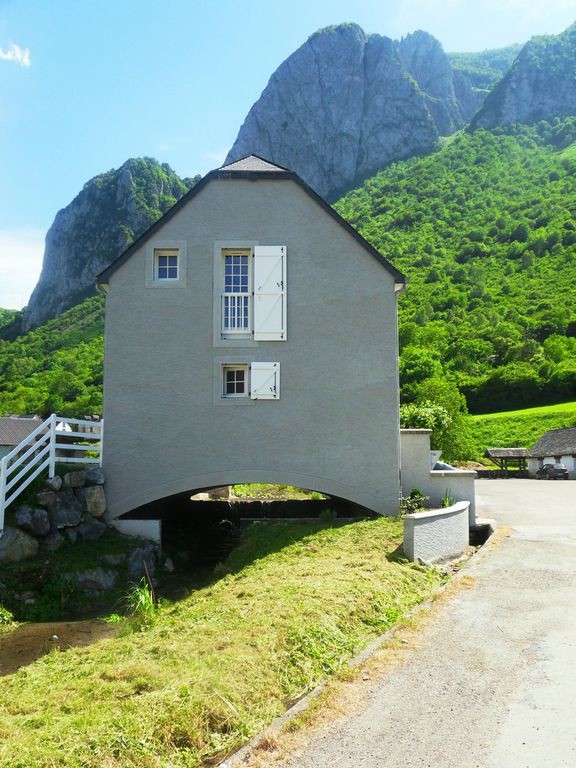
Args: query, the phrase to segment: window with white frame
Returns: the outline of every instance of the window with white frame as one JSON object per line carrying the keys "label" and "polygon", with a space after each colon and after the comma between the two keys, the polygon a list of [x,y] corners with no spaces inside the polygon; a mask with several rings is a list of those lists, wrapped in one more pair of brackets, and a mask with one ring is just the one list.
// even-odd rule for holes
{"label": "window with white frame", "polygon": [[180,253],[178,248],[154,248],[154,279],[158,281],[175,280],[179,279],[179,266]]}
{"label": "window with white frame", "polygon": [[252,304],[251,259],[251,249],[235,249],[227,248],[222,251],[223,262],[222,266],[223,278],[222,303],[222,332],[226,335],[250,334],[251,329]]}
{"label": "window with white frame", "polygon": [[226,363],[221,366],[221,397],[226,398],[249,398],[253,400],[276,400],[280,398],[280,364],[276,362],[253,362],[238,364]]}
{"label": "window with white frame", "polygon": [[222,397],[248,397],[248,365],[224,365],[222,368]]}
{"label": "window with white frame", "polygon": [[221,295],[221,337],[229,339],[282,340],[287,339],[286,324],[287,290],[286,275],[286,246],[256,246],[252,248],[222,248],[221,259],[222,288]]}

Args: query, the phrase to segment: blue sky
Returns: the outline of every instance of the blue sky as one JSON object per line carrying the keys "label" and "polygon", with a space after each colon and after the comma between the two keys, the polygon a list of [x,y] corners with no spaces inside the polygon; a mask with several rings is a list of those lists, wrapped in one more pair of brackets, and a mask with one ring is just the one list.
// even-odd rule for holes
{"label": "blue sky", "polygon": [[354,0],[291,0],[285,4],[260,0],[9,0],[0,0],[0,308],[20,308],[26,304],[40,272],[44,237],[58,210],[69,204],[89,178],[118,166],[131,157],[150,156],[167,163],[181,176],[203,173],[220,165],[250,107],[256,101],[274,70],[316,30],[329,25],[353,20],[369,32],[397,38],[421,28],[437,37],[447,51],[468,51],[502,47],[541,34],[558,34],[576,20],[575,0]]}

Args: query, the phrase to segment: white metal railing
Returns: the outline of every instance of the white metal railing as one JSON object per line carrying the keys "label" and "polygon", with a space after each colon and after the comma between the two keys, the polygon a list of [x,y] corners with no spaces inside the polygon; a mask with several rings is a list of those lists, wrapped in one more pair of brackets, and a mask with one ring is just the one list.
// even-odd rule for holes
{"label": "white metal railing", "polygon": [[43,422],[26,438],[10,452],[0,460],[0,536],[4,527],[4,515],[6,508],[46,469],[50,478],[54,477],[57,459],[66,464],[102,464],[103,421],[96,421],[65,418],[53,414]]}

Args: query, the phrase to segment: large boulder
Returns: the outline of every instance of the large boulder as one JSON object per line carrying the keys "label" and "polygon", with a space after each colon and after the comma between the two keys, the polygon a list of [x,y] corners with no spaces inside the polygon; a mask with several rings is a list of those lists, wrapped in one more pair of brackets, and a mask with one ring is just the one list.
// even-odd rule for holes
{"label": "large boulder", "polygon": [[85,470],[85,482],[87,486],[98,485],[104,485],[105,479],[103,470],[100,466],[96,465],[88,465]]}
{"label": "large boulder", "polygon": [[51,524],[58,529],[78,525],[81,520],[83,511],[81,502],[77,498],[72,490],[65,490],[57,494],[53,505],[48,512]]}
{"label": "large boulder", "polygon": [[82,468],[82,470],[76,470],[66,473],[63,478],[64,488],[79,488],[85,486],[85,472]]}
{"label": "large boulder", "polygon": [[146,568],[150,577],[154,575],[156,567],[157,554],[155,545],[151,543],[137,548],[130,555],[128,561],[128,577],[130,581],[139,582],[146,574]]}
{"label": "large boulder", "polygon": [[15,512],[15,522],[18,527],[28,533],[36,537],[44,537],[50,532],[50,521],[46,509],[40,508],[34,508],[28,505],[20,505]]}
{"label": "large boulder", "polygon": [[95,540],[101,537],[108,529],[106,525],[97,519],[89,515],[85,515],[82,520],[82,521],[74,530],[78,538],[89,540]]}
{"label": "large boulder", "polygon": [[16,563],[28,558],[33,557],[37,554],[39,546],[38,541],[34,538],[20,529],[10,526],[6,526],[0,538],[0,563]]}
{"label": "large boulder", "polygon": [[71,583],[78,591],[86,593],[92,593],[104,591],[110,589],[116,585],[118,581],[118,573],[114,570],[106,570],[100,567],[79,572],[65,574],[63,578],[66,582]]}
{"label": "large boulder", "polygon": [[85,510],[94,518],[101,518],[106,511],[107,506],[105,493],[102,485],[94,485],[92,486],[88,486],[82,489],[82,497]]}

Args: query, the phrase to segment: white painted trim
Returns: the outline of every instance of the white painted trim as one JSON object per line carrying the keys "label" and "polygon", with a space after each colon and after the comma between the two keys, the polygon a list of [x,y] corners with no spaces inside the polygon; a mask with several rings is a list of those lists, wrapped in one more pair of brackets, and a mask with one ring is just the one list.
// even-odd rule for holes
{"label": "white painted trim", "polygon": [[[152,240],[147,243],[145,255],[145,284],[146,288],[157,289],[166,289],[172,287],[185,288],[187,283],[187,242],[183,240]],[[164,279],[160,280],[156,279],[156,268],[155,251],[159,249],[176,249],[179,251],[178,266],[178,279]]]}
{"label": "white painted trim", "polygon": [[251,240],[215,240],[213,248],[213,346],[233,348],[243,347],[247,348],[260,346],[253,340],[251,332],[247,334],[240,334],[236,337],[229,335],[224,339],[222,335],[222,284],[223,280],[222,267],[223,263],[222,252],[225,248],[241,249],[245,248],[253,250],[259,241]]}

